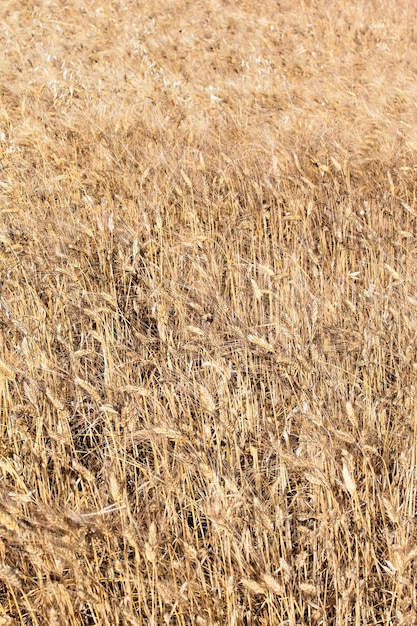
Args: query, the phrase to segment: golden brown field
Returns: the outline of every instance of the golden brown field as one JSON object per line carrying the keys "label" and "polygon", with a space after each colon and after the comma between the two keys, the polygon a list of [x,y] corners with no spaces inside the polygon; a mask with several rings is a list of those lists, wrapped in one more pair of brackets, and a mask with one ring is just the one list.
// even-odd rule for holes
{"label": "golden brown field", "polygon": [[0,625],[339,626],[417,624],[417,388],[417,8],[411,0],[371,0],[239,1],[2,0],[0,12],[0,471]]}

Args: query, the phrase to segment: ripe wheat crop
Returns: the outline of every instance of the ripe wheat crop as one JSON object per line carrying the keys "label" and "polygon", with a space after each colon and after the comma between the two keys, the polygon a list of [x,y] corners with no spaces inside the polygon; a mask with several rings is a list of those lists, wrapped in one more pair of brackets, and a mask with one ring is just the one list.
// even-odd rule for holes
{"label": "ripe wheat crop", "polygon": [[359,625],[410,626],[417,623],[416,433],[417,251],[417,37],[415,4],[404,0],[266,2],[92,0],[2,0],[0,15],[0,625],[101,626],[318,626]]}

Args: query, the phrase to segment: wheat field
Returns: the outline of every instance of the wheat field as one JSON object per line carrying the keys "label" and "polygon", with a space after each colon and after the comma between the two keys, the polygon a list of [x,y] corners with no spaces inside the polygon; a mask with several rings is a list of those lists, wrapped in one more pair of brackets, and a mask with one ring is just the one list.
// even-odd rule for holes
{"label": "wheat field", "polygon": [[205,1],[2,0],[0,11],[0,625],[224,626],[417,625],[416,435],[417,313],[417,10],[413,1],[359,0]]}

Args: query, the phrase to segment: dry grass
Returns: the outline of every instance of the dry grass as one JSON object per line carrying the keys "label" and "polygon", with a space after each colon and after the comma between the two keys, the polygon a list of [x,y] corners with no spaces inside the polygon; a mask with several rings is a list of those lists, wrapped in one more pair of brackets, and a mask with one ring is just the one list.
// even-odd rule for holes
{"label": "dry grass", "polygon": [[417,625],[416,439],[417,297],[416,272],[417,32],[414,2],[385,0],[277,2],[174,2],[2,0],[0,38],[0,272],[0,406],[0,625],[305,625]]}

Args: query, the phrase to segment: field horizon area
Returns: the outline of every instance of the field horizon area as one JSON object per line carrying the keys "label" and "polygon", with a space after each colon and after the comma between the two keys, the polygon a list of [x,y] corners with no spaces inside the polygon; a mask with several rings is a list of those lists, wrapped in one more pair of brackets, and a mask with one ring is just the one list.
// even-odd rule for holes
{"label": "field horizon area", "polygon": [[416,433],[417,316],[417,8],[406,0],[266,2],[90,0],[4,0],[0,14],[0,626],[302,626],[417,625]]}

